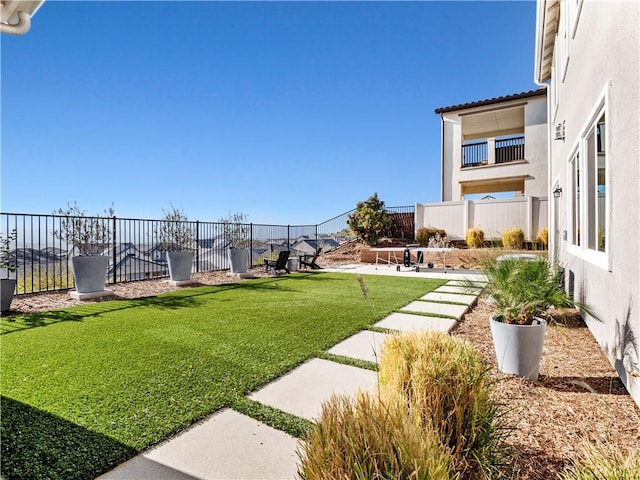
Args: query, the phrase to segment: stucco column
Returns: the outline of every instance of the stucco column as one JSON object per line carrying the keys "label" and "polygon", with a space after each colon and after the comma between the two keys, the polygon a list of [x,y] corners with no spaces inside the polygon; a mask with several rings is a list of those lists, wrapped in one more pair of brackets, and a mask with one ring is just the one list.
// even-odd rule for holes
{"label": "stucco column", "polygon": [[496,163],[495,154],[495,138],[488,138],[487,140],[488,160],[488,164],[494,164]]}

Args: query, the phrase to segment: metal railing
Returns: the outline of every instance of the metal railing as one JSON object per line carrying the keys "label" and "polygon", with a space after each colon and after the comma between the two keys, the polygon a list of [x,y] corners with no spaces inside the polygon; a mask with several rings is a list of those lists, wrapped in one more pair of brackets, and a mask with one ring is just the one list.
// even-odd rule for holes
{"label": "metal railing", "polygon": [[463,144],[462,147],[462,168],[476,166],[488,163],[488,145],[486,140],[482,142],[478,142]]}
{"label": "metal railing", "polygon": [[519,136],[506,139],[495,139],[495,162],[498,164],[511,162],[524,159],[524,152],[525,140],[524,136]]}
{"label": "metal railing", "polygon": [[[5,236],[15,229],[17,236],[8,262],[19,267],[15,273],[0,272],[1,277],[8,275],[17,279],[17,294],[62,290],[75,287],[69,259],[78,252],[70,240],[53,232],[60,232],[64,225],[74,225],[93,220],[104,226],[105,240],[92,248],[109,257],[108,283],[114,283],[168,277],[168,268],[166,260],[166,248],[162,244],[162,227],[166,220],[108,217],[71,217],[53,214],[48,215],[13,213],[0,213],[0,230]],[[249,248],[252,264],[263,264],[263,258],[276,258],[281,250],[291,250],[291,257],[305,253],[313,253],[321,248],[326,252],[356,238],[346,222],[355,209],[318,224],[299,225],[237,224],[236,232],[241,232],[240,241]],[[186,221],[181,223],[181,230],[189,232],[194,256],[193,272],[226,270],[230,268],[227,251],[231,241],[227,225],[220,222]],[[405,237],[409,231],[413,232],[413,206],[386,208],[392,219],[392,228],[389,234]]]}

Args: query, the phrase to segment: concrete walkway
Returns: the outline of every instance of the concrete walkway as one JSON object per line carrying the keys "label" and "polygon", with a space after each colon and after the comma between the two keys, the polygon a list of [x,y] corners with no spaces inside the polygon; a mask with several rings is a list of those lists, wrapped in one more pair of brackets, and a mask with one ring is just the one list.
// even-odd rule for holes
{"label": "concrete walkway", "polygon": [[[298,439],[230,409],[223,409],[161,444],[126,462],[99,478],[105,480],[125,479],[129,480],[156,479],[176,480],[241,479],[293,479],[297,477],[298,458],[297,453]],[[483,282],[483,278],[475,272],[446,271],[410,271],[406,269],[396,270],[395,266],[352,265],[322,270],[348,273],[402,276],[417,278],[441,278],[449,280],[445,285],[409,304],[376,323],[375,327],[386,329],[388,333],[364,330],[344,340],[328,350],[330,354],[376,363],[379,359],[381,346],[387,336],[399,332],[429,330],[448,332],[477,299],[480,289],[471,293],[460,282],[467,280]],[[258,390],[248,395],[250,399],[312,421],[320,415],[322,403],[335,394],[355,394],[358,390],[373,391],[377,385],[377,374],[371,370],[322,359],[314,358]]]}

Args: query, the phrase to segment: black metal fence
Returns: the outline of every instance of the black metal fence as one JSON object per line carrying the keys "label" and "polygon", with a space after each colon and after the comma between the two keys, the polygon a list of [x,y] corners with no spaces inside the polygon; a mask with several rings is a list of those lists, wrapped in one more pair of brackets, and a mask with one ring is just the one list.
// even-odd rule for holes
{"label": "black metal fence", "polygon": [[[75,287],[69,259],[78,252],[77,246],[88,224],[100,230],[99,241],[83,246],[110,258],[107,282],[114,283],[168,277],[166,252],[170,247],[162,236],[167,224],[167,220],[106,217],[71,217],[67,216],[12,213],[0,213],[0,231],[5,236],[15,230],[16,239],[9,255],[9,263],[18,267],[16,272],[8,275],[17,278],[17,294],[69,289]],[[194,252],[193,272],[225,270],[230,268],[227,254],[228,248],[234,242],[250,248],[250,259],[254,265],[263,264],[263,258],[276,258],[281,250],[291,250],[292,256],[307,253],[313,253],[321,248],[326,252],[356,238],[346,224],[354,209],[321,223],[305,225],[233,224],[197,221],[169,222],[177,225]],[[413,230],[413,206],[387,207],[393,221],[390,235],[403,237]],[[85,243],[90,241],[85,234]],[[8,272],[0,272],[4,276]]]}

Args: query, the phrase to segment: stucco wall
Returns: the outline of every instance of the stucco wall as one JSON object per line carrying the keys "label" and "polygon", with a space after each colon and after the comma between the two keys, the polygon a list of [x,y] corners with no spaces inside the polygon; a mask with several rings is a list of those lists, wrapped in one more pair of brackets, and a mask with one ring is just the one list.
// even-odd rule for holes
{"label": "stucco wall", "polygon": [[[553,70],[551,92],[558,91],[557,100],[551,97],[551,117],[554,124],[565,122],[566,140],[552,140],[550,146],[551,165],[550,187],[557,181],[564,193],[557,203],[559,237],[550,248],[557,248],[559,259],[567,268],[567,279],[577,298],[590,304],[602,322],[588,318],[588,325],[635,400],[640,404],[640,208],[640,179],[639,175],[640,151],[640,81],[639,43],[640,31],[640,2],[590,2],[584,1],[573,37],[569,41],[569,60],[564,81],[558,71]],[[609,178],[606,187],[609,197],[607,243],[608,265],[596,265],[586,252],[570,252],[566,239],[571,188],[568,182],[568,160],[602,93],[607,90],[609,99],[606,121],[608,130],[607,149]]]}
{"label": "stucco wall", "polygon": [[443,201],[457,201],[462,200],[462,193],[461,182],[472,182],[509,177],[525,177],[524,186],[524,196],[546,196],[548,180],[547,173],[547,101],[545,95],[520,100],[508,101],[492,107],[504,107],[526,103],[524,108],[525,162],[518,162],[503,164],[491,164],[462,169],[462,117],[475,111],[487,110],[487,106],[443,113]]}

